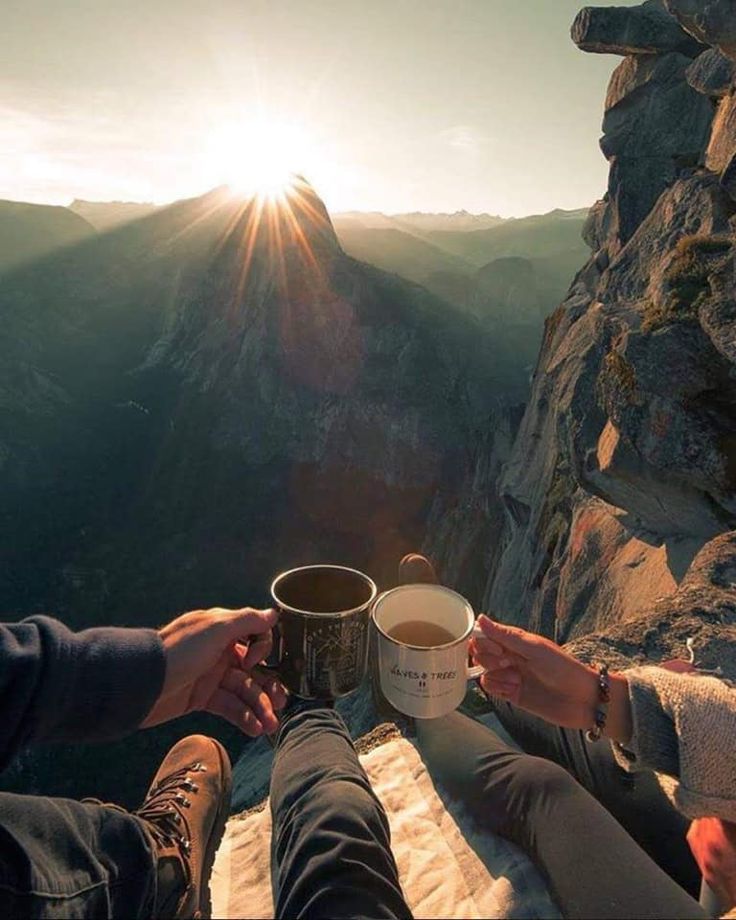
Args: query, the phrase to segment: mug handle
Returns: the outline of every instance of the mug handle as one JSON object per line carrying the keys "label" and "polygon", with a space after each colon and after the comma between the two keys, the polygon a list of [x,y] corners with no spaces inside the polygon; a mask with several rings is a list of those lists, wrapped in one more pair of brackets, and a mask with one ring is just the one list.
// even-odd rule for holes
{"label": "mug handle", "polygon": [[[482,676],[487,670],[482,666],[479,665],[467,668],[467,680],[474,680]],[[472,638],[481,638],[485,636],[479,626],[475,625],[471,635]]]}
{"label": "mug handle", "polygon": [[257,666],[262,670],[265,670],[277,676],[279,667],[282,661],[283,653],[282,635],[279,622],[272,629],[272,639],[273,641],[271,653],[265,661]]}

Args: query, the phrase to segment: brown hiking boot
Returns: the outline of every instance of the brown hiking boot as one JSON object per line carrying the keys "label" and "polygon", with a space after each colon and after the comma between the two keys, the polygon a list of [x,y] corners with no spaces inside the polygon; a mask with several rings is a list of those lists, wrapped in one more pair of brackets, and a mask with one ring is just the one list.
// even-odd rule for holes
{"label": "brown hiking boot", "polygon": [[178,742],[164,758],[141,807],[134,814],[142,820],[154,844],[154,854],[157,860],[157,894],[153,916],[168,918],[205,918],[211,915],[209,882],[216,851],[222,838],[230,807],[231,787],[231,767],[228,754],[219,742],[205,736],[193,735]]}

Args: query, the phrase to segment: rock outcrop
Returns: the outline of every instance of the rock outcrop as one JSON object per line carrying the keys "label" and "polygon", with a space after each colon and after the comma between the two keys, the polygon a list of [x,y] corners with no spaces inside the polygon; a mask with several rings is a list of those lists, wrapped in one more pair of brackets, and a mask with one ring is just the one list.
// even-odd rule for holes
{"label": "rock outcrop", "polygon": [[711,97],[720,98],[729,94],[734,84],[736,73],[736,61],[729,58],[713,47],[702,54],[689,65],[686,75],[688,83],[698,92]]}
{"label": "rock outcrop", "polygon": [[733,682],[736,678],[736,533],[730,532],[709,542],[696,557],[686,575],[675,592],[651,605],[644,604],[641,615],[623,624],[617,624],[601,633],[594,633],[571,642],[568,647],[576,656],[591,662],[605,660],[616,668],[675,658],[689,657],[689,646],[698,668],[717,671]]}
{"label": "rock outcrop", "polygon": [[[684,654],[684,637],[709,628],[708,643],[734,622],[736,603],[726,572],[732,567],[736,508],[736,154],[734,71],[729,57],[730,19],[716,16],[732,3],[672,3],[677,19],[658,2],[627,9],[585,9],[573,26],[573,38],[585,50],[628,55],[611,77],[601,147],[611,163],[608,195],[592,209],[583,235],[594,252],[575,280],[565,301],[548,319],[531,398],[501,479],[491,487],[505,505],[502,536],[486,547],[484,607],[506,619],[565,641],[596,633],[582,648],[618,647],[631,657]],[[683,27],[701,44],[687,43]]]}
{"label": "rock outcrop", "polygon": [[596,53],[641,54],[678,52],[695,57],[703,48],[701,42],[683,29],[674,18],[668,15],[662,0],[648,0],[639,7],[585,7],[577,16],[572,27],[572,40],[583,50]]}
{"label": "rock outcrop", "polygon": [[611,165],[608,193],[609,225],[612,236],[609,256],[627,243],[659,197],[684,168],[695,166],[701,161],[708,141],[713,115],[712,104],[686,81],[691,60],[676,51],[661,55],[637,55],[626,57],[613,74],[606,99],[601,148]]}
{"label": "rock outcrop", "polygon": [[691,34],[698,41],[714,46],[730,57],[736,59],[736,3],[732,0],[665,0],[667,8],[685,30]]}
{"label": "rock outcrop", "polygon": [[585,51],[626,55],[611,78],[605,103],[601,149],[611,165],[606,201],[596,209],[593,228],[585,237],[598,249],[606,241],[605,259],[610,259],[627,243],[662,193],[684,169],[697,167],[706,155],[713,117],[713,105],[707,97],[717,92],[701,93],[700,84],[724,82],[723,69],[711,58],[697,71],[701,51],[710,55],[705,46],[693,42],[659,0],[649,0],[640,7],[612,8],[584,8],[572,26],[572,39]]}

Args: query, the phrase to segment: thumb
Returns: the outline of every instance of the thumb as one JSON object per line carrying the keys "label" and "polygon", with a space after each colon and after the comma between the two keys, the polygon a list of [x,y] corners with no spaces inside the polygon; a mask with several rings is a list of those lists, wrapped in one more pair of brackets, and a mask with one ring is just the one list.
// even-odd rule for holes
{"label": "thumb", "polygon": [[512,652],[524,658],[528,658],[533,650],[535,639],[532,635],[519,628],[495,622],[482,613],[477,622],[485,636]]}
{"label": "thumb", "polygon": [[231,641],[241,641],[246,642],[252,636],[266,633],[274,627],[278,619],[278,612],[274,609],[266,609],[260,610],[247,607],[237,610],[229,611],[227,615],[228,625]]}

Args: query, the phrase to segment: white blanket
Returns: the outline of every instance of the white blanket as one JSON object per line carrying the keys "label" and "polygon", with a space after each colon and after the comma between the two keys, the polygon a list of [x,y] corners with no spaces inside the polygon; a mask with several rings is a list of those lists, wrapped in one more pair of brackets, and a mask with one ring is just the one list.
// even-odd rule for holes
{"label": "white blanket", "polygon": [[[360,757],[375,792],[387,811],[392,837],[392,845],[405,897],[417,920],[431,918],[560,917],[533,865],[519,850],[502,839],[478,832],[462,809],[444,805],[412,743],[400,737]],[[213,916],[223,918],[270,918],[274,917],[270,872],[271,817],[268,805],[259,811],[231,819],[215,862],[212,884]]]}

